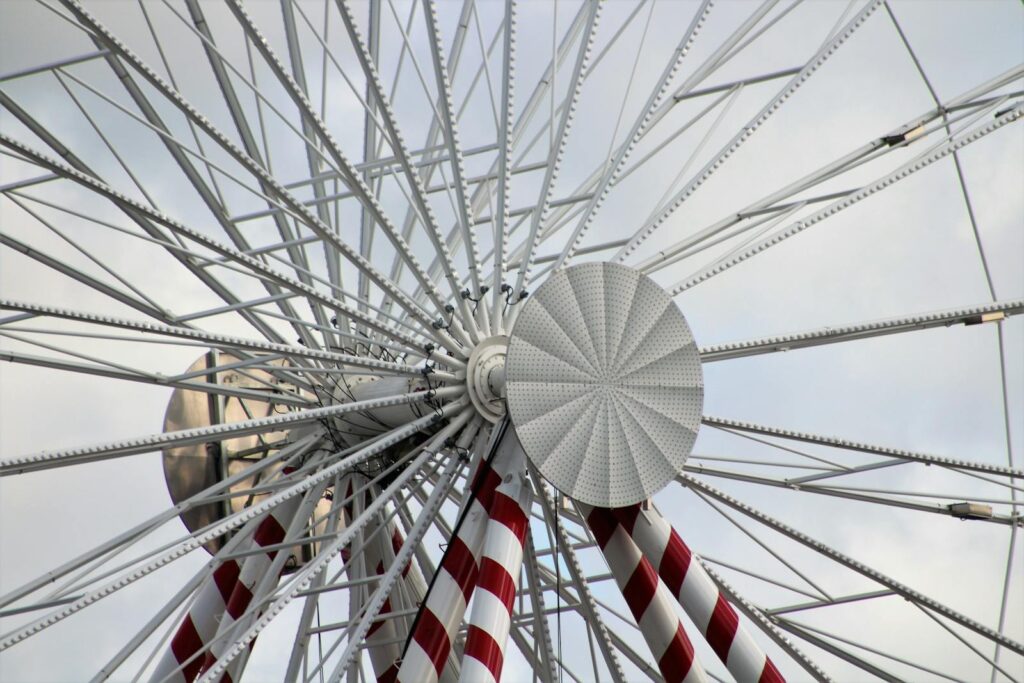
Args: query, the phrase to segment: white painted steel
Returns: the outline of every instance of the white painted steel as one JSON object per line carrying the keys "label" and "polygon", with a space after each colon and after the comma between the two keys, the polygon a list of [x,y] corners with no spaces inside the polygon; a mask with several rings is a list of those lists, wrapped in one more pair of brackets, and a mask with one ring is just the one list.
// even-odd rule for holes
{"label": "white painted steel", "polygon": [[[908,0],[605,2],[279,0],[275,2],[32,0],[0,3],[0,438],[2,540],[0,570],[0,676],[132,680],[440,681],[512,679],[627,681],[672,678],[673,663],[659,660],[677,617],[662,593],[679,578],[660,543],[670,523],[694,550],[682,591],[700,672],[715,680],[758,678],[762,659],[788,678],[1016,681],[1024,669],[1019,542],[1024,474],[1014,433],[1022,303],[1014,216],[1024,81],[1020,3],[922,4]],[[904,359],[950,351],[932,375],[888,374],[906,404],[883,415],[837,414],[826,398],[892,406],[879,388],[866,397],[822,371],[848,369],[878,371],[901,344]],[[598,506],[642,505],[634,525],[617,509],[620,538],[602,549],[570,497]],[[194,461],[166,499],[157,462],[163,449]],[[493,444],[522,441],[529,476],[491,460]],[[959,431],[926,411],[948,397],[963,414]],[[704,416],[702,364],[711,362],[715,405]],[[828,376],[808,401],[788,405],[791,395]],[[768,367],[786,367],[784,386],[761,382]],[[520,517],[493,501],[513,495]],[[170,398],[166,431],[152,434]]]}
{"label": "white painted steel", "polygon": [[515,428],[533,464],[563,493],[592,505],[618,507],[648,499],[681,472],[696,438],[703,407],[703,382],[699,352],[685,318],[671,298],[649,278],[632,269],[614,264],[582,264],[557,272],[527,301],[512,330],[506,367],[509,409]]}

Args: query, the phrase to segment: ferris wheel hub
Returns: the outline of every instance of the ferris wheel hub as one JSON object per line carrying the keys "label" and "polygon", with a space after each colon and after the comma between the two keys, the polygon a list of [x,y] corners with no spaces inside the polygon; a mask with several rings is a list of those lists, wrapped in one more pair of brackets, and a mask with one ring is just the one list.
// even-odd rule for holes
{"label": "ferris wheel hub", "polygon": [[641,272],[618,264],[588,263],[561,270],[550,277],[524,305],[512,331],[506,367],[508,409],[519,438],[531,462],[563,493],[594,506],[618,507],[646,500],[680,473],[696,438],[702,415],[703,383],[699,353],[687,321],[667,292]]}
{"label": "ferris wheel hub", "polygon": [[505,397],[505,367],[509,338],[505,335],[495,335],[481,340],[472,350],[467,366],[467,391],[474,406],[480,415],[492,423],[498,423],[506,414]]}

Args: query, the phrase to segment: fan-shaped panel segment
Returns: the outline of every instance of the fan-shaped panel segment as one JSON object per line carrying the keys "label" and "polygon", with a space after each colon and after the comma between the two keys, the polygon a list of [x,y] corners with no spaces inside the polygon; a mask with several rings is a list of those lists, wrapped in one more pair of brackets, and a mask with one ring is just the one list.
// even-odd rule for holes
{"label": "fan-shaped panel segment", "polygon": [[687,322],[669,295],[648,277],[626,266],[591,262],[562,270],[548,279],[525,304],[512,331],[506,368],[509,413],[526,452],[538,470],[565,494],[593,505],[617,507],[645,500],[680,473],[694,443],[702,412],[703,384],[699,354]]}

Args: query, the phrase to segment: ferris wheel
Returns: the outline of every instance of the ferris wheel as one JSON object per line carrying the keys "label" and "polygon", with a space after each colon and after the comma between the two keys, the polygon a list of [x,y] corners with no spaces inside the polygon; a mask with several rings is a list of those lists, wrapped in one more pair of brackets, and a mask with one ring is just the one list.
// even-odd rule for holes
{"label": "ferris wheel", "polygon": [[18,0],[0,5],[0,680],[551,681],[1024,680],[1024,433],[1024,192],[1024,10],[1017,2],[592,1],[230,0]]}

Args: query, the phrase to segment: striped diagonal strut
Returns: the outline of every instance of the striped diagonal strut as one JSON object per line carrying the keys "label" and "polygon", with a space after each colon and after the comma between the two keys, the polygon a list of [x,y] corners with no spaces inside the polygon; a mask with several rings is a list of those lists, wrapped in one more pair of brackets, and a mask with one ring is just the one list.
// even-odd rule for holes
{"label": "striped diagonal strut", "polygon": [[521,574],[524,543],[532,500],[531,490],[526,481],[526,457],[513,429],[509,429],[499,446],[492,465],[501,481],[498,485],[488,510],[488,520],[468,629],[460,680],[469,683],[500,680],[512,618],[512,609]]}
{"label": "striped diagonal strut", "polygon": [[[270,559],[266,553],[242,558],[232,557],[219,562],[210,579],[203,585],[189,610],[185,615],[153,673],[152,680],[176,683],[187,683],[196,679],[210,662],[210,644],[222,629],[227,627],[243,614],[252,597],[251,590],[269,565]],[[239,534],[236,541],[225,545],[218,555],[225,556],[280,542],[301,498],[297,497],[251,521]]]}
{"label": "striped diagonal strut", "polygon": [[[227,607],[241,570],[241,563],[232,558],[219,564],[208,581],[203,585],[175,633],[153,673],[152,680],[174,683],[188,683],[197,677],[204,663],[204,656],[200,653],[216,634],[218,624]],[[221,552],[225,553],[239,549],[228,544]],[[242,545],[243,550],[251,546],[247,543]]]}
{"label": "striped diagonal strut", "polygon": [[709,644],[738,683],[782,683],[784,679],[776,667],[741,624],[736,612],[675,530],[657,511],[634,505],[611,510],[621,526],[627,532],[702,633]]}
{"label": "striped diagonal strut", "polygon": [[654,657],[663,676],[668,683],[707,681],[707,676],[696,657],[692,645],[675,610],[673,597],[659,579],[658,574],[611,509],[590,507],[582,504],[578,504],[602,551],[610,569]]}
{"label": "striped diagonal strut", "polygon": [[481,461],[470,490],[476,492],[443,556],[434,581],[420,610],[419,617],[411,635],[398,672],[398,681],[435,683],[443,672],[466,609],[476,584],[484,536],[488,520],[487,511],[500,480],[498,475],[486,461]]}
{"label": "striped diagonal strut", "polygon": [[433,683],[451,678],[453,672],[446,667],[468,604],[476,589],[484,560],[485,542],[498,487],[503,484],[503,474],[509,471],[505,454],[519,449],[517,440],[514,449],[505,448],[503,435],[496,433],[489,452],[494,452],[493,457],[480,459],[478,468],[471,478],[470,495],[461,514],[426,598],[420,609],[400,665],[398,680],[408,683],[419,682]]}
{"label": "striped diagonal strut", "polygon": [[[254,598],[262,598],[266,591],[275,587],[284,565],[284,558],[275,563],[279,549],[246,556],[217,629],[216,639],[207,652],[200,674],[211,668],[233,643],[232,633],[244,631],[255,617],[245,616]],[[285,501],[265,514],[261,519],[252,538],[251,549],[273,546],[283,541],[303,503],[303,497],[296,496]],[[237,658],[223,675],[221,680],[229,683],[240,678],[244,663],[242,658]]]}
{"label": "striped diagonal strut", "polygon": [[[396,680],[398,670],[396,664],[401,655],[401,644],[406,637],[409,626],[404,620],[389,615],[393,612],[402,612],[414,608],[422,602],[426,589],[418,569],[410,562],[401,570],[401,574],[386,600],[378,618],[372,625],[367,633],[365,642],[378,683],[391,683]],[[383,518],[382,513],[368,526],[366,536],[373,536],[372,541],[366,545],[366,562],[368,574],[380,576],[396,561],[396,557],[405,542],[393,519],[389,520],[383,530],[374,534],[375,529],[379,527]],[[367,588],[371,590],[375,584],[368,584]]]}

